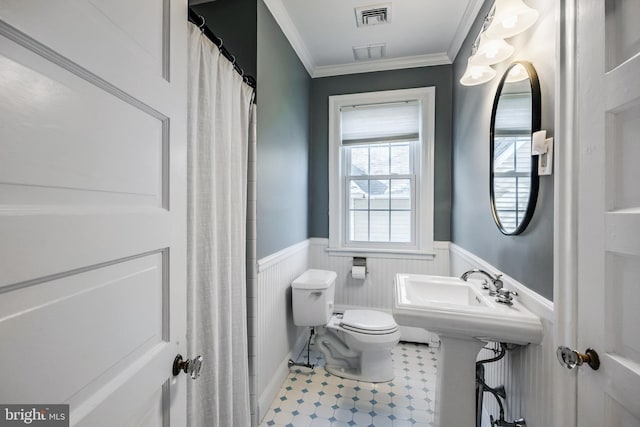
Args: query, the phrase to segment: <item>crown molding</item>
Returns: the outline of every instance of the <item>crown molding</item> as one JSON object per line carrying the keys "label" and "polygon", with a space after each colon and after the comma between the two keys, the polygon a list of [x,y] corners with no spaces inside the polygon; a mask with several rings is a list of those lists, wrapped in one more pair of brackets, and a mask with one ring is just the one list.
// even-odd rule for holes
{"label": "crown molding", "polygon": [[282,0],[264,0],[265,4],[278,24],[310,76],[314,78],[400,69],[452,64],[460,49],[485,0],[470,0],[464,13],[453,40],[447,52],[443,52],[432,54],[411,56],[396,58],[386,58],[378,60],[356,62],[324,66],[316,66],[298,30],[285,7]]}
{"label": "crown molding", "polygon": [[447,54],[443,52],[441,53],[403,57],[397,58],[387,58],[378,60],[364,61],[327,66],[316,66],[311,74],[312,78],[372,72],[421,67],[430,66],[451,64],[452,62]]}
{"label": "crown molding", "polygon": [[310,76],[313,76],[315,66],[311,56],[300,34],[283,4],[282,0],[264,0],[265,4],[278,24]]}
{"label": "crown molding", "polygon": [[456,30],[454,37],[448,50],[447,49],[447,54],[452,64],[453,63],[462,46],[485,1],[486,0],[470,0],[461,20]]}

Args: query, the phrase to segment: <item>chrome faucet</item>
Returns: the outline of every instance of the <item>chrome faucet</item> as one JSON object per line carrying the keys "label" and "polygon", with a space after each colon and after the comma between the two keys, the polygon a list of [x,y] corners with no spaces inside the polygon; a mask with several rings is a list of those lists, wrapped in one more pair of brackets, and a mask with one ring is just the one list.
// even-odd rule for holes
{"label": "chrome faucet", "polygon": [[492,275],[484,270],[478,269],[472,269],[467,271],[461,275],[461,279],[465,281],[473,274],[482,274],[490,280],[493,285],[494,289],[490,289],[485,279],[483,287],[490,290],[490,295],[494,295],[498,294],[503,287],[503,282],[501,279],[502,275],[500,274]]}

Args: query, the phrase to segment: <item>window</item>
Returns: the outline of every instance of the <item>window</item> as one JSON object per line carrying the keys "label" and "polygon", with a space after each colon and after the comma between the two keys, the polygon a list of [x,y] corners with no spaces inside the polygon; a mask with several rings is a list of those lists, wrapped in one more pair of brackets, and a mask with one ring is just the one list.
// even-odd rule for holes
{"label": "window", "polygon": [[330,183],[330,234],[329,251],[390,252],[430,254],[433,247],[433,174],[434,88],[413,89],[334,96],[330,96],[330,150],[329,161]]}

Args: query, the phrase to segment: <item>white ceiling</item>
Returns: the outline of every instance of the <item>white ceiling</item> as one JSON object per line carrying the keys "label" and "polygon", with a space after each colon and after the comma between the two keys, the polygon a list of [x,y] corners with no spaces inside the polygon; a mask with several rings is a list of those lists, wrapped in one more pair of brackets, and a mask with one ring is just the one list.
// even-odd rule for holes
{"label": "white ceiling", "polygon": [[[311,76],[317,77],[452,63],[481,7],[485,0],[271,0],[263,0],[266,4]],[[391,23],[358,28],[354,11],[355,7],[376,6],[385,3],[391,3]],[[386,42],[386,57],[382,59],[355,61],[352,48]]]}

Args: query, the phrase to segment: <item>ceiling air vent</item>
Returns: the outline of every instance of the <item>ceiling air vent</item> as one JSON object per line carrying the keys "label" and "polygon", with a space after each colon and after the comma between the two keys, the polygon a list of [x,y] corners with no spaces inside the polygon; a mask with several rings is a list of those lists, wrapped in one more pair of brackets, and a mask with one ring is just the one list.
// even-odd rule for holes
{"label": "ceiling air vent", "polygon": [[355,8],[356,19],[357,21],[357,26],[360,27],[384,24],[391,22],[391,4],[384,4]]}
{"label": "ceiling air vent", "polygon": [[377,44],[359,47],[353,47],[354,60],[362,60],[379,59],[383,58],[386,54],[386,43]]}

